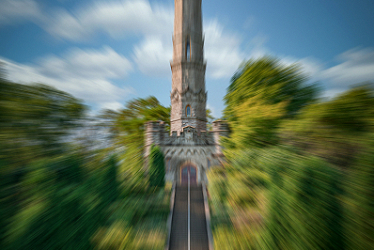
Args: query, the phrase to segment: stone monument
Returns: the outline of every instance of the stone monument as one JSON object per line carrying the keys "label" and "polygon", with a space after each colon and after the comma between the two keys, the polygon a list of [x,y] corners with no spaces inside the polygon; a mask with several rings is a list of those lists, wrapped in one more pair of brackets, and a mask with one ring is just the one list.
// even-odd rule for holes
{"label": "stone monument", "polygon": [[172,88],[170,96],[171,104],[170,133],[166,131],[164,123],[159,121],[151,121],[146,123],[145,132],[145,157],[148,158],[152,144],[160,146],[165,155],[165,164],[166,180],[171,181],[175,181],[180,184],[184,182],[188,175],[192,183],[197,183],[206,182],[206,170],[213,166],[222,164],[223,157],[219,140],[220,136],[228,136],[228,127],[226,122],[220,120],[213,122],[213,126],[212,131],[206,132],[206,107],[207,93],[205,87],[205,79],[206,63],[204,60],[204,38],[202,28],[202,19],[201,0],[175,0],[175,12],[173,42],[173,58],[170,64],[172,73]]}

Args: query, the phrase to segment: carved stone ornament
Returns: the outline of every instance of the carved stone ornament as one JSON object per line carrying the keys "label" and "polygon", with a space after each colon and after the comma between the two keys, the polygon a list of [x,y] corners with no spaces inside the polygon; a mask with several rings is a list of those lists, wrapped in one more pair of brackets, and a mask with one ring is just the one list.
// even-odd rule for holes
{"label": "carved stone ornament", "polygon": [[188,129],[185,137],[187,142],[191,142],[193,139],[193,134],[190,129]]}

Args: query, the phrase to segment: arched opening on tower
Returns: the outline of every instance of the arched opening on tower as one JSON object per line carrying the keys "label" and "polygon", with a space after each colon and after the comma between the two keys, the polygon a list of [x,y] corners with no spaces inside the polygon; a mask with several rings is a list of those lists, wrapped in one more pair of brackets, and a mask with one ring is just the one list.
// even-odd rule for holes
{"label": "arched opening on tower", "polygon": [[191,109],[190,105],[187,105],[186,107],[185,114],[186,112],[186,117],[191,117]]}
{"label": "arched opening on tower", "polygon": [[191,54],[190,43],[189,38],[187,38],[186,47],[186,53],[185,57],[186,55],[186,60],[189,61],[190,61]]}

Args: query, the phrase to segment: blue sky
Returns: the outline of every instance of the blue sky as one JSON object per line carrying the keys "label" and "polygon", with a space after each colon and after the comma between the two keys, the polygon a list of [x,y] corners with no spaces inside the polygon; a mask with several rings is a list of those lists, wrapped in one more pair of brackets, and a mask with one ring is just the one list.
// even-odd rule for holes
{"label": "blue sky", "polygon": [[[171,71],[169,63],[172,56],[172,36],[174,12],[174,0],[157,1],[149,0],[108,0],[104,1],[80,0],[0,0],[0,59],[6,71],[8,79],[22,83],[42,82],[68,92],[81,99],[95,110],[106,108],[118,109],[130,99],[155,95],[163,105],[170,106]],[[271,55],[279,58],[286,64],[297,62],[301,64],[313,81],[319,81],[324,89],[323,96],[333,96],[346,89],[353,84],[368,81],[374,81],[374,0],[319,0],[309,1],[291,0],[287,1],[271,0],[254,1],[248,0],[229,1],[225,0],[202,0],[207,68],[206,82],[208,93],[208,108],[212,109],[214,117],[220,117],[224,104],[222,100],[231,77],[243,61],[265,55]]]}

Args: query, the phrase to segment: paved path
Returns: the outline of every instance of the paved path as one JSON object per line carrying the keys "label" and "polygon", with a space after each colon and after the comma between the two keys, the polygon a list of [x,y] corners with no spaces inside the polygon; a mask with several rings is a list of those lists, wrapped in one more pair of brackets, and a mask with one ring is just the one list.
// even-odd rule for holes
{"label": "paved path", "polygon": [[208,239],[206,221],[204,210],[204,200],[203,198],[202,185],[191,186],[190,191],[190,216],[188,216],[188,186],[177,186],[176,189],[173,217],[170,239],[170,250],[188,250],[188,238],[189,227],[188,218],[190,218],[190,250],[208,250]]}

